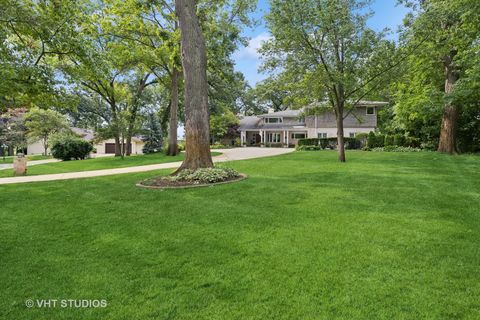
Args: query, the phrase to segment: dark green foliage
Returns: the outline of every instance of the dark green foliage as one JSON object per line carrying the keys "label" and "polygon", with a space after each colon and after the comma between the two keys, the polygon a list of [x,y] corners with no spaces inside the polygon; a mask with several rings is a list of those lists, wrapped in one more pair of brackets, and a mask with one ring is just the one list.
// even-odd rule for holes
{"label": "dark green foliage", "polygon": [[404,135],[399,134],[395,134],[393,138],[393,145],[398,146],[406,146],[406,139]]}
{"label": "dark green foliage", "polygon": [[420,152],[423,150],[419,148],[409,147],[397,146],[389,145],[391,146],[380,147],[371,149],[371,151],[378,152]]}
{"label": "dark green foliage", "polygon": [[[298,139],[298,145],[297,150],[312,150],[331,149],[335,149],[337,145],[337,137],[331,137],[329,138],[314,138]],[[345,144],[345,149],[360,149],[362,145],[361,139],[346,137],[344,138]]]}
{"label": "dark green foliage", "polygon": [[345,139],[345,148],[349,150],[354,150],[361,149],[362,145],[361,139],[353,138],[348,137],[343,139]]}
{"label": "dark green foliage", "polygon": [[390,146],[395,145],[394,138],[394,136],[390,135],[385,135],[384,145],[386,146]]}
{"label": "dark green foliage", "polygon": [[91,143],[85,140],[75,136],[71,135],[67,135],[57,139],[53,144],[51,151],[53,157],[64,161],[68,161],[73,159],[78,160],[87,158],[90,153],[94,149]]}
{"label": "dark green foliage", "polygon": [[385,143],[385,136],[382,134],[371,132],[370,132],[367,138],[367,147],[371,149],[372,148],[384,147]]}
{"label": "dark green foliage", "polygon": [[160,152],[162,148],[163,137],[160,122],[157,115],[153,113],[148,113],[146,124],[144,130],[144,138],[145,144],[143,149],[143,153],[147,154],[151,153]]}
{"label": "dark green foliage", "polygon": [[299,139],[298,142],[298,146],[304,146],[319,145],[320,143],[320,139],[318,138],[307,138],[305,139]]}

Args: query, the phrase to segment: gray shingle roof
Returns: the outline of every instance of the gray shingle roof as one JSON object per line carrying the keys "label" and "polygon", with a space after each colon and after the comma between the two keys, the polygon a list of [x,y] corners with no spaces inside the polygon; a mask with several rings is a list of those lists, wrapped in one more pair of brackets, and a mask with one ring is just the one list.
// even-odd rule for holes
{"label": "gray shingle roof", "polygon": [[259,123],[261,120],[262,119],[257,116],[246,116],[241,119],[240,118],[239,130],[252,129],[258,128]]}
{"label": "gray shingle roof", "polygon": [[287,109],[287,110],[275,112],[259,115],[258,117],[264,118],[267,117],[297,117],[301,115],[302,110],[293,110]]}

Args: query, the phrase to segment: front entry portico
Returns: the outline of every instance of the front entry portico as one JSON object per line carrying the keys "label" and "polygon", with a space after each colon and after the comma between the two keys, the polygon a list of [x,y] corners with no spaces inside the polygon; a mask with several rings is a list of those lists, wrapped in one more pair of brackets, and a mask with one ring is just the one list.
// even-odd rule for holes
{"label": "front entry portico", "polygon": [[296,145],[299,139],[307,137],[307,131],[289,130],[280,130],[249,130],[241,131],[241,146],[258,146],[262,145],[269,146],[286,146]]}

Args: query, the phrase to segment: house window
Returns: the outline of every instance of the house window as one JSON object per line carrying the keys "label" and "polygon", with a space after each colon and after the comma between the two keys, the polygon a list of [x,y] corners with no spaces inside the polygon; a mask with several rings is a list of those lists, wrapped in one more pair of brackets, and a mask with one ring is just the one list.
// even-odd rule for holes
{"label": "house window", "polygon": [[267,133],[267,142],[270,143],[279,143],[281,142],[280,137],[280,133]]}
{"label": "house window", "polygon": [[292,133],[291,136],[292,139],[305,139],[306,137],[306,133]]}
{"label": "house window", "polygon": [[303,124],[305,124],[305,118],[303,117],[298,119],[298,123]]}
{"label": "house window", "polygon": [[273,117],[269,117],[271,118],[265,118],[265,123],[281,123],[283,122],[283,118]]}
{"label": "house window", "polygon": [[318,133],[318,138],[327,138],[327,133]]}
{"label": "house window", "polygon": [[375,108],[373,107],[367,107],[366,110],[366,114],[369,115],[374,115],[375,113]]}
{"label": "house window", "polygon": [[355,133],[354,132],[350,132],[349,135],[350,138],[355,138]]}

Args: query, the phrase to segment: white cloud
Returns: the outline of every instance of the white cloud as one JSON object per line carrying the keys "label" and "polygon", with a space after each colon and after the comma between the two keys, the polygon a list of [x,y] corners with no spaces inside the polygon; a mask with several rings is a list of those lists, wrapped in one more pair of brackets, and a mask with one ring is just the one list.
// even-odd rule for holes
{"label": "white cloud", "polygon": [[256,60],[260,59],[260,55],[258,51],[261,47],[263,43],[264,42],[270,39],[272,37],[267,33],[262,33],[258,35],[257,36],[250,39],[248,46],[242,48],[237,51],[235,55],[237,59],[256,59]]}

